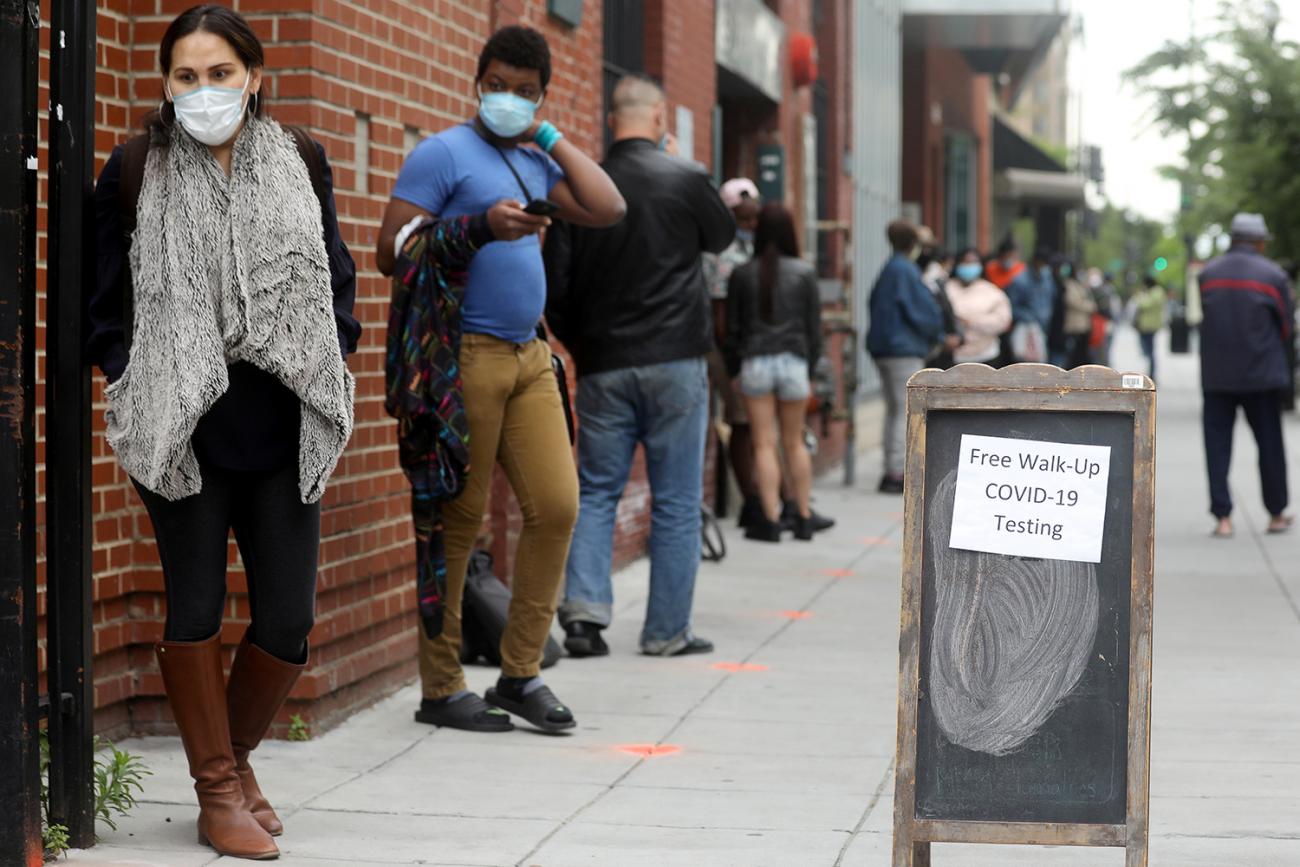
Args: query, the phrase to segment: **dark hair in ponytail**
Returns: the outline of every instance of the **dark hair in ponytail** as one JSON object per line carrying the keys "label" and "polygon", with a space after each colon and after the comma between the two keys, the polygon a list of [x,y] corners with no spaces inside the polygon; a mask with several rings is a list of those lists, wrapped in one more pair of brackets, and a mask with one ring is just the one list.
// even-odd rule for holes
{"label": "dark hair in ponytail", "polygon": [[[161,39],[159,50],[160,68],[165,78],[171,74],[173,49],[179,40],[196,32],[207,32],[221,37],[230,45],[241,62],[250,71],[265,66],[265,56],[262,43],[243,16],[229,8],[214,4],[192,6],[172,21]],[[143,120],[143,125],[155,140],[167,137],[175,120],[175,111],[170,101],[164,101],[160,107],[148,113]],[[258,117],[265,116],[264,100],[260,94],[250,97],[251,115]]]}
{"label": "dark hair in ponytail", "polygon": [[780,203],[772,202],[762,206],[755,232],[755,249],[759,265],[760,312],[764,322],[773,323],[775,316],[775,293],[779,275],[780,260],[783,256],[797,258],[800,254],[793,216],[789,210]]}

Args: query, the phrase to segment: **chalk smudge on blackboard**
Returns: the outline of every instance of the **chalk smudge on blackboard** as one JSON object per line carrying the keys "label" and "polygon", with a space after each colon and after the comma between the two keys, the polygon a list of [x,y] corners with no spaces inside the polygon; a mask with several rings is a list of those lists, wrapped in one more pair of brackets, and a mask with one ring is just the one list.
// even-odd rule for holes
{"label": "chalk smudge on blackboard", "polygon": [[954,469],[939,484],[927,516],[929,547],[933,560],[936,597],[929,665],[929,699],[941,731],[955,745],[996,756],[1010,754],[1032,737],[1079,681],[1088,663],[1098,627],[1098,592],[1095,564],[1071,561],[1033,560],[949,548],[957,473]]}

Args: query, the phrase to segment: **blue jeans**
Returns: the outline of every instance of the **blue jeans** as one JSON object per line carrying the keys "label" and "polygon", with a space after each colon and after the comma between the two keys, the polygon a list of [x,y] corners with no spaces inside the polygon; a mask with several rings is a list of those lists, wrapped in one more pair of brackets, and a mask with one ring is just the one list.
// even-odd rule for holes
{"label": "blue jeans", "polygon": [[652,653],[671,652],[689,641],[694,586],[700,558],[700,516],[703,491],[703,469],[708,417],[708,389],[706,361],[697,358],[586,375],[579,382],[577,399],[580,500],[579,514],[567,563],[565,596],[559,612],[562,625],[577,621],[608,626],[612,618],[613,593],[611,580],[612,550],[618,504],[627,483],[637,445],[643,443],[653,502],[649,549],[651,569],[649,596],[641,641],[642,649]]}
{"label": "blue jeans", "polygon": [[1148,362],[1150,377],[1154,382],[1156,374],[1156,360],[1155,333],[1149,333],[1139,332],[1141,350]]}

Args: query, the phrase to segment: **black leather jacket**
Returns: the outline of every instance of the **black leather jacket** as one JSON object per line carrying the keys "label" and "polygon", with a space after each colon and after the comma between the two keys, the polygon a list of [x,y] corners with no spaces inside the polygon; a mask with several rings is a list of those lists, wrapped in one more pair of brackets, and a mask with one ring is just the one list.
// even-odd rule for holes
{"label": "black leather jacket", "polygon": [[549,229],[544,253],[548,282],[547,324],[575,358],[578,376],[707,355],[714,346],[708,294],[701,266],[701,253],[723,251],[735,237],[735,220],[715,190],[705,169],[694,162],[666,155],[647,139],[616,141],[602,165],[627,202],[626,218],[610,229],[590,229],[558,224]]}
{"label": "black leather jacket", "polygon": [[812,266],[800,259],[781,257],[774,288],[772,322],[765,321],[762,316],[759,280],[761,264],[757,259],[736,269],[730,277],[726,307],[726,341],[724,353],[729,371],[733,376],[738,373],[743,361],[756,356],[789,353],[805,359],[811,368],[818,362],[822,351],[820,294],[816,274]]}

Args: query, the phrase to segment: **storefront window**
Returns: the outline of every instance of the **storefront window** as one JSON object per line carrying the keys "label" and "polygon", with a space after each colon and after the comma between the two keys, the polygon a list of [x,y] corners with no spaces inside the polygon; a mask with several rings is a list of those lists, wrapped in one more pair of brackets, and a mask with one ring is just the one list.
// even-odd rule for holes
{"label": "storefront window", "polygon": [[[645,23],[644,0],[603,0],[603,31],[604,47],[603,70],[603,87],[605,114],[609,112],[614,88],[621,79],[630,74],[645,74],[645,52],[644,45]],[[612,131],[604,124],[606,150],[612,143]]]}
{"label": "storefront window", "polygon": [[959,133],[949,133],[945,139],[944,196],[945,207],[944,222],[944,245],[950,250],[959,251],[975,245],[975,146],[971,136]]}

